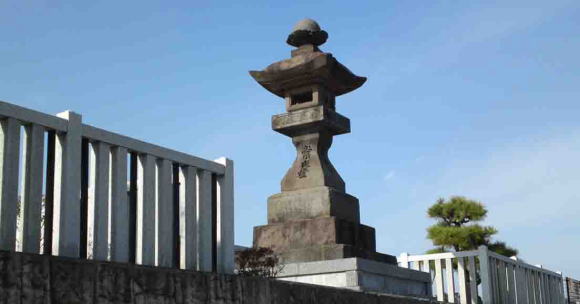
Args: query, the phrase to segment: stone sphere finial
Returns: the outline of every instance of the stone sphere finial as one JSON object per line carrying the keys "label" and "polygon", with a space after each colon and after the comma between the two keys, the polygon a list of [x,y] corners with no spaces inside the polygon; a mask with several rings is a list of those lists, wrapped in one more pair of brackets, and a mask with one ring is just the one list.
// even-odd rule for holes
{"label": "stone sphere finial", "polygon": [[309,44],[317,46],[321,45],[325,43],[328,37],[327,32],[321,29],[318,23],[311,19],[307,18],[298,22],[294,27],[292,32],[287,39],[287,43],[292,46],[298,47]]}

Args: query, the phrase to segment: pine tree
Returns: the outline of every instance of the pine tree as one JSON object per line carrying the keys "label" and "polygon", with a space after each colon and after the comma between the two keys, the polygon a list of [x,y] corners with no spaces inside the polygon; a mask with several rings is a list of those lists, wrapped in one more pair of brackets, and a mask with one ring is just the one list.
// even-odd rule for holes
{"label": "pine tree", "polygon": [[447,201],[441,198],[434,205],[429,208],[428,213],[429,217],[437,220],[438,222],[427,229],[428,234],[427,237],[432,240],[434,245],[438,247],[429,251],[429,253],[472,250],[476,249],[481,245],[486,245],[491,250],[499,254],[507,256],[516,256],[518,251],[508,246],[503,242],[492,242],[491,237],[497,233],[497,229],[491,226],[483,226],[478,223],[486,217],[487,211],[482,203],[459,196],[453,196]]}

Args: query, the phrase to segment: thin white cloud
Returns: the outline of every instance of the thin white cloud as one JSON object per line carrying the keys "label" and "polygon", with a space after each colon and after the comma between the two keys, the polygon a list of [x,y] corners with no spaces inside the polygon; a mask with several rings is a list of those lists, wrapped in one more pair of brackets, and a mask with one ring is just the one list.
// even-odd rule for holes
{"label": "thin white cloud", "polygon": [[391,180],[395,175],[395,171],[394,170],[390,170],[384,177],[384,180],[387,181]]}

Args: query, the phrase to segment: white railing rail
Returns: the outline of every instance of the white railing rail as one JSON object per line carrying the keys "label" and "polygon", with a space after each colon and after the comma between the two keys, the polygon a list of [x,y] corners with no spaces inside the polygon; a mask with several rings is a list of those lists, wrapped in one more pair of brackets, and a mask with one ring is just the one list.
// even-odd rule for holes
{"label": "white railing rail", "polygon": [[[16,250],[17,239],[24,252],[152,265],[228,273],[232,273],[234,268],[233,201],[233,162],[225,158],[211,161],[141,141],[82,123],[81,115],[69,111],[53,116],[0,101],[0,250]],[[17,228],[17,217],[22,224]],[[18,213],[19,199],[22,207]]]}
{"label": "white railing rail", "polygon": [[565,304],[562,275],[540,267],[527,264],[515,258],[508,258],[490,251],[486,246],[480,246],[479,250],[422,255],[410,255],[402,253],[398,259],[399,266],[432,273],[434,293],[439,301],[445,301],[449,303],[478,304],[478,297],[485,304],[520,304],[525,303],[544,304]]}

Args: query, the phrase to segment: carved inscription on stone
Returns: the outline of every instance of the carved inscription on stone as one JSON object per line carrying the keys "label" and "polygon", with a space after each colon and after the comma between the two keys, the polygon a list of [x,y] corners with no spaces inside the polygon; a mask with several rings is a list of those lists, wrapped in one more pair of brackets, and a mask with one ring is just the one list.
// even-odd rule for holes
{"label": "carved inscription on stone", "polygon": [[300,168],[298,172],[298,176],[299,178],[303,178],[307,177],[307,175],[310,165],[310,154],[312,150],[311,145],[305,144],[302,148],[301,152],[302,160],[300,164]]}

